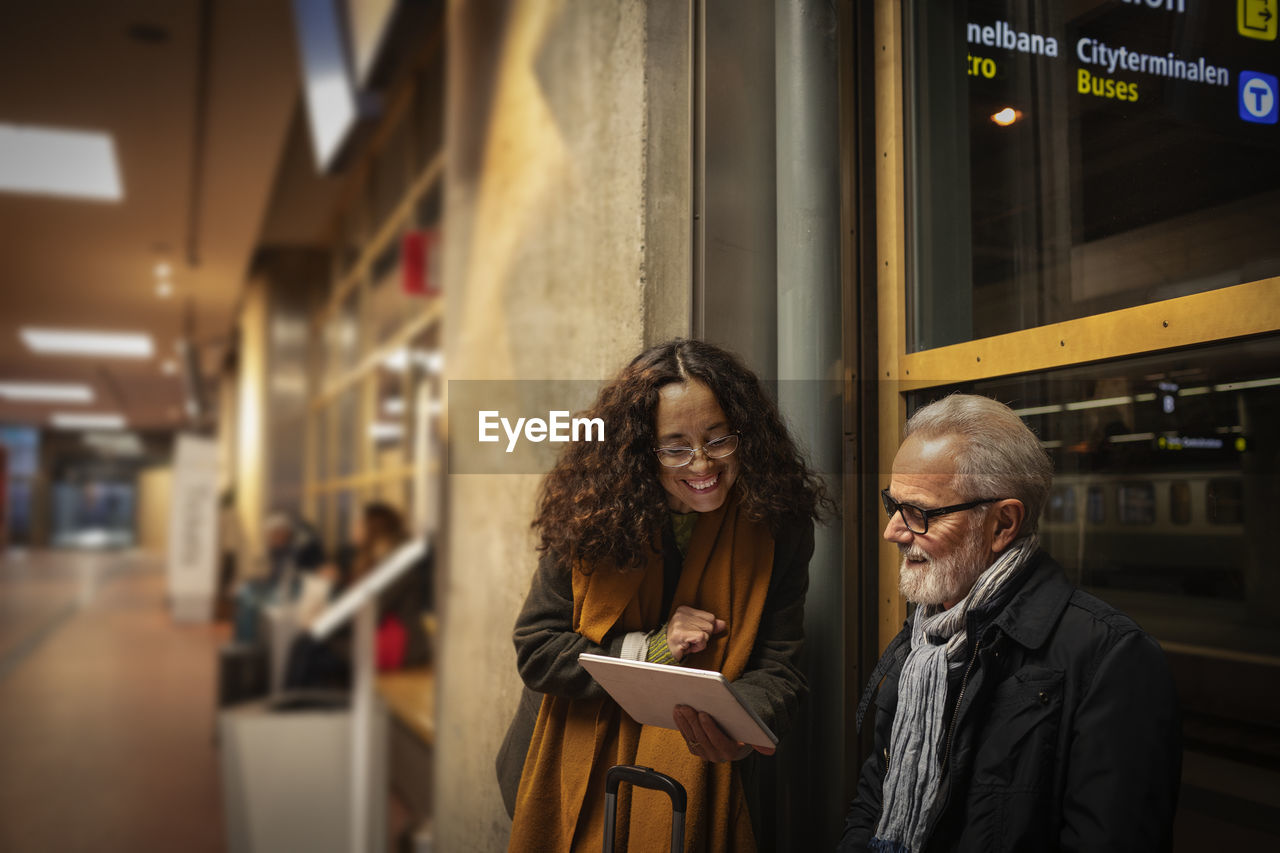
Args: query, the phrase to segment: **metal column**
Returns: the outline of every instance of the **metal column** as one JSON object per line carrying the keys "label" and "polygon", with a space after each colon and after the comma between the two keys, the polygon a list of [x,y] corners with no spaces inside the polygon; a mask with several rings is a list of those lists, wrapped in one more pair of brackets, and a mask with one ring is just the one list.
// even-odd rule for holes
{"label": "metal column", "polygon": [[[838,127],[837,14],[833,0],[776,0],[775,11],[777,254],[777,355],[780,407],[795,437],[808,452],[812,466],[824,476],[832,496],[840,495],[842,413],[841,404],[840,160]],[[845,602],[840,524],[817,528],[806,608],[806,659],[811,695],[802,710],[808,740],[790,751],[786,777],[811,789],[790,792],[791,824],[811,827],[808,843],[828,849],[834,846],[844,815],[843,769],[831,757],[845,755]]]}

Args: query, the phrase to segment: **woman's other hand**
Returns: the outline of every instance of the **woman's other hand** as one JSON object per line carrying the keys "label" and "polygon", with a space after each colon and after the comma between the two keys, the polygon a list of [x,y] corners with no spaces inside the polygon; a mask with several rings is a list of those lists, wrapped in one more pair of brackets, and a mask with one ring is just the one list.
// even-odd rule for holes
{"label": "woman's other hand", "polygon": [[710,638],[725,631],[728,625],[724,620],[716,618],[714,614],[684,605],[680,605],[670,619],[667,626],[667,643],[673,657],[679,663],[686,655],[699,652],[706,648]]}
{"label": "woman's other hand", "polygon": [[725,733],[710,715],[686,705],[677,705],[673,713],[673,719],[677,727],[686,740],[690,753],[706,761],[715,762],[733,761],[746,757],[753,749],[765,755],[773,755],[775,748],[748,745],[734,740]]}

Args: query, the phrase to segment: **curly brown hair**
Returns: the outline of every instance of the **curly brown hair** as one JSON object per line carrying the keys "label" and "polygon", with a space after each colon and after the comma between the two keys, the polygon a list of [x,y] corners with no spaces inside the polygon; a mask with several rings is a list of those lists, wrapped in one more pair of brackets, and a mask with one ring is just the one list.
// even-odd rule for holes
{"label": "curly brown hair", "polygon": [[733,428],[740,433],[740,469],[735,485],[748,518],[767,523],[775,533],[787,522],[804,518],[821,520],[835,508],[820,478],[810,470],[790,436],[773,401],[765,394],[757,377],[735,355],[703,341],[678,339],[650,348],[635,358],[606,386],[583,416],[604,419],[604,441],[570,443],[544,481],[533,528],[540,533],[539,549],[564,562],[581,560],[584,565],[605,564],[624,569],[639,568],[656,544],[656,534],[666,521],[667,495],[659,481],[655,445],[655,419],[660,389],[669,384],[699,380],[711,390]]}

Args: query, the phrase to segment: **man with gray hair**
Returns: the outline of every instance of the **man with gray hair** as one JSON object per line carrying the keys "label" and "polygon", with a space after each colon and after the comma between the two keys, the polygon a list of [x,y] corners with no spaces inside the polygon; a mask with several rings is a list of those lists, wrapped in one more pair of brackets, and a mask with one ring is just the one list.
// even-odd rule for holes
{"label": "man with gray hair", "polygon": [[1052,464],[1036,437],[1008,407],[985,397],[955,394],[921,409],[909,421],[882,499],[888,519],[883,536],[901,550],[900,589],[917,608],[881,658],[857,712],[858,727],[874,699],[874,751],[864,765],[838,851],[1153,851],[1170,849],[1181,762],[1179,718],[1171,673],[1159,645],[1124,614],[1071,585],[1056,561],[1038,548],[1037,523],[1052,482]]}

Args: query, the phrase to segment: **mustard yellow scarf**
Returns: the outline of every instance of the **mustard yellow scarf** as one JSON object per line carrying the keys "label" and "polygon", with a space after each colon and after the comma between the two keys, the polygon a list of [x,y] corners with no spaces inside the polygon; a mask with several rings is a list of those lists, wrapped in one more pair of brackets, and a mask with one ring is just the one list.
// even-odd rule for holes
{"label": "mustard yellow scarf", "polygon": [[[681,781],[689,795],[684,844],[689,853],[751,852],[756,849],[741,783],[732,764],[713,764],[691,755],[677,730],[639,726],[609,698],[585,700],[548,695],[544,697],[522,774],[509,849],[510,853],[599,851],[602,847],[605,772],[614,764],[637,764],[655,768]],[[728,630],[683,663],[688,667],[720,671],[730,682],[741,675],[749,659],[763,612],[772,570],[774,541],[766,525],[748,521],[734,492],[720,509],[699,516],[672,603],[672,611],[682,603],[712,613],[728,622]],[[573,567],[574,629],[598,645],[611,630],[645,631],[663,623],[670,614],[660,614],[663,577],[662,554],[652,553],[643,570],[624,571],[600,565],[587,572]],[[670,804],[664,794],[625,787],[619,794],[617,850],[642,853],[667,849],[670,836]]]}

